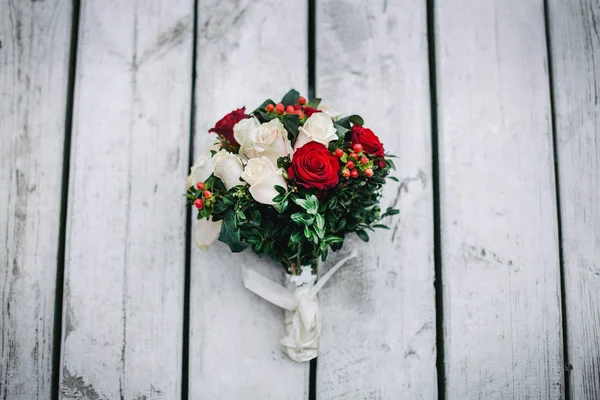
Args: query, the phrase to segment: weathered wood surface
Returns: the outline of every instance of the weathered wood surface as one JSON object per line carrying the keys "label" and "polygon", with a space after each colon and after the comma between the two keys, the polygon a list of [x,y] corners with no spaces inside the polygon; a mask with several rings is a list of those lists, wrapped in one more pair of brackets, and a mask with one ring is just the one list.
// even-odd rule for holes
{"label": "weathered wood surface", "polygon": [[[430,107],[426,26],[426,4],[403,0],[366,2],[358,0],[347,2],[329,0],[317,2],[317,94],[345,115],[358,112],[384,143],[387,152],[398,156],[396,175],[402,183],[388,183],[384,193],[383,207],[394,205],[400,209],[400,217],[389,220],[392,230],[372,233],[368,245],[357,239],[349,240],[342,252],[356,246],[361,255],[359,259],[350,263],[334,276],[320,294],[324,322],[317,371],[317,396],[323,399],[437,399],[436,369],[433,228]],[[330,265],[339,256],[335,255],[324,266]]]}
{"label": "weathered wood surface", "polygon": [[526,2],[512,0],[499,3],[475,0],[437,1],[435,9],[438,100],[440,186],[446,386],[447,399],[561,399],[563,395],[563,370],[557,220],[554,180],[550,99],[546,54],[543,4],[541,0]]}
{"label": "weathered wood surface", "polygon": [[71,2],[60,0],[36,3],[2,0],[0,6],[0,208],[0,317],[0,399],[50,399],[54,331],[55,293],[60,219],[63,154],[67,97],[69,52],[71,36]]}
{"label": "weathered wood surface", "polygon": [[100,2],[83,0],[81,9],[76,78],[66,257],[61,393],[63,399],[79,399],[82,393],[90,399],[174,399],[180,396],[181,382],[185,232],[185,210],[183,197],[177,196],[187,169],[192,72],[193,0],[116,1]]}
{"label": "weathered wood surface", "polygon": [[[216,398],[229,399],[253,398],[260,399],[306,399],[308,386],[308,364],[299,364],[292,361],[279,350],[279,341],[284,333],[283,311],[245,289],[242,282],[240,264],[244,263],[273,279],[283,279],[283,270],[267,259],[260,259],[250,252],[232,254],[224,244],[217,242],[204,254],[192,244],[189,371],[190,399]],[[250,112],[270,96],[277,102],[291,86],[306,94],[307,86],[307,5],[304,1],[284,2],[270,0],[258,2],[209,0],[198,3],[198,11],[195,154],[199,156],[216,136],[207,132],[217,120],[233,109],[245,105]]]}
{"label": "weathered wood surface", "polygon": [[573,367],[569,374],[571,399],[591,400],[600,398],[600,138],[600,65],[597,60],[600,56],[600,37],[598,33],[600,17],[600,4],[593,0],[585,0],[568,2],[552,0],[549,4],[549,22],[554,94],[562,229],[567,325],[568,362]]}

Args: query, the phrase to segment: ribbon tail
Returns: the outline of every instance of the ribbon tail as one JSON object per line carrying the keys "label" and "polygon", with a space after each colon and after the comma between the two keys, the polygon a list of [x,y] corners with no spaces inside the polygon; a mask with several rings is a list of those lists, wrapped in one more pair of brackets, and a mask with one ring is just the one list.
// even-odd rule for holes
{"label": "ribbon tail", "polygon": [[311,289],[313,295],[316,295],[332,276],[348,261],[353,258],[357,258],[357,252],[355,249],[350,255],[342,259],[333,267],[317,281],[317,282]]}
{"label": "ribbon tail", "polygon": [[271,303],[287,310],[293,310],[297,308],[298,302],[293,292],[258,273],[242,265],[242,270],[244,286],[249,290]]}

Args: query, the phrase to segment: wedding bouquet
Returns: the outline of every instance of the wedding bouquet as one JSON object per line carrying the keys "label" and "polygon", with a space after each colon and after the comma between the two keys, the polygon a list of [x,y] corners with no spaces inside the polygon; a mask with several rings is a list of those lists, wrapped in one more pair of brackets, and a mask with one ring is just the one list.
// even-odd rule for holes
{"label": "wedding bouquet", "polygon": [[217,140],[209,151],[197,159],[186,181],[188,202],[197,208],[197,222],[194,228],[194,236],[198,246],[205,249],[216,238],[228,245],[232,252],[240,252],[248,248],[260,256],[267,255],[286,268],[286,289],[249,269],[243,268],[245,287],[286,310],[286,335],[282,340],[284,351],[295,361],[306,361],[316,357],[320,323],[320,316],[316,294],[327,280],[349,257],[341,261],[316,283],[318,262],[326,260],[329,252],[341,249],[348,234],[355,233],[365,242],[369,240],[368,231],[388,227],[380,223],[382,218],[399,213],[396,209],[381,210],[379,204],[386,178],[397,180],[389,174],[394,165],[379,139],[364,123],[360,116],[352,115],[342,118],[330,107],[322,106],[320,99],[307,100],[291,89],[278,104],[269,99],[247,115],[244,107],[233,111],[220,120],[209,132],[217,133]]}

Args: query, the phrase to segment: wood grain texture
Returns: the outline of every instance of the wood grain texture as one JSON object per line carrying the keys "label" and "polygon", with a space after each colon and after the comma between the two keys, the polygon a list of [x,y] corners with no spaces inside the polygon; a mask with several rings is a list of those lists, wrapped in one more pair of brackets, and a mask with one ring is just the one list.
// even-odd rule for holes
{"label": "wood grain texture", "polygon": [[54,313],[61,196],[63,155],[68,78],[69,48],[71,36],[71,2],[59,0],[36,3],[0,0],[0,179],[0,267],[0,399],[49,399],[51,394],[52,352],[54,333]]}
{"label": "wood grain texture", "polygon": [[[284,333],[284,311],[244,289],[239,264],[244,263],[264,274],[283,283],[283,269],[268,259],[260,259],[250,252],[232,254],[224,244],[217,242],[205,254],[192,244],[190,331],[190,399],[305,399],[308,385],[308,364],[296,364],[281,352],[279,341]],[[269,97],[277,101],[292,87],[307,94],[307,5],[305,1],[282,2],[271,0],[254,1],[246,0],[209,0],[198,2],[198,23],[195,154],[200,155],[206,150],[208,143],[217,137],[207,132],[217,120],[233,109],[246,105],[249,112]]]}
{"label": "wood grain texture", "polygon": [[585,0],[568,2],[552,0],[549,4],[549,24],[553,74],[559,182],[561,211],[567,323],[568,362],[571,366],[570,383],[572,399],[591,400],[600,398],[600,145],[600,60],[600,37],[598,33],[600,17],[600,5],[597,1]]}
{"label": "wood grain texture", "polygon": [[[436,369],[434,277],[430,107],[426,26],[426,3],[404,0],[370,1],[349,1],[327,0],[317,2],[317,95],[346,115],[358,113],[382,140],[388,154],[397,155],[395,176],[401,180],[400,184],[389,182],[384,190],[383,207],[394,206],[400,208],[400,216],[385,221],[393,230],[372,232],[370,241],[367,245],[355,237],[349,239],[341,253],[357,248],[361,256],[342,268],[321,292],[320,299],[323,311],[323,329],[318,360],[317,385],[318,399],[437,399]],[[329,267],[340,256],[336,254],[324,264]]]}
{"label": "wood grain texture", "polygon": [[561,399],[563,395],[563,371],[557,221],[554,180],[550,103],[543,6],[542,1],[506,1],[453,0],[435,2],[438,93],[440,189],[445,347],[446,390],[448,399]]}
{"label": "wood grain texture", "polygon": [[67,237],[61,394],[63,399],[79,399],[82,394],[91,399],[172,399],[180,397],[185,240],[185,210],[183,197],[176,194],[182,191],[182,180],[187,168],[192,72],[193,0],[116,1],[100,2],[83,0],[81,10],[77,63]]}

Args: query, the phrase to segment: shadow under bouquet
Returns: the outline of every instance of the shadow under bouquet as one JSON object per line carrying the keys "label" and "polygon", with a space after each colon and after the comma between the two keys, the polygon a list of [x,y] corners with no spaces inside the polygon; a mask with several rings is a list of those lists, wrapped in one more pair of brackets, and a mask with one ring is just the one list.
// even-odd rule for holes
{"label": "shadow under bouquet", "polygon": [[394,165],[379,139],[371,130],[365,127],[363,119],[356,114],[341,118],[332,108],[321,105],[320,99],[307,100],[291,89],[278,104],[269,99],[247,115],[244,107],[233,111],[220,120],[210,132],[218,134],[218,139],[206,153],[198,158],[186,180],[188,202],[197,209],[197,221],[194,227],[194,237],[198,246],[205,249],[217,238],[229,246],[232,252],[240,252],[248,248],[260,256],[267,255],[283,266],[286,273],[286,288],[243,266],[243,277],[246,288],[286,310],[286,335],[281,341],[285,353],[296,361],[307,361],[317,356],[321,319],[316,294],[326,282],[354,253],[339,262],[317,281],[318,260],[325,261],[329,252],[341,249],[348,234],[355,233],[365,242],[369,240],[368,231],[388,227],[380,223],[382,218],[399,213],[396,209],[381,210],[379,203],[386,179],[397,180],[389,174]]}

